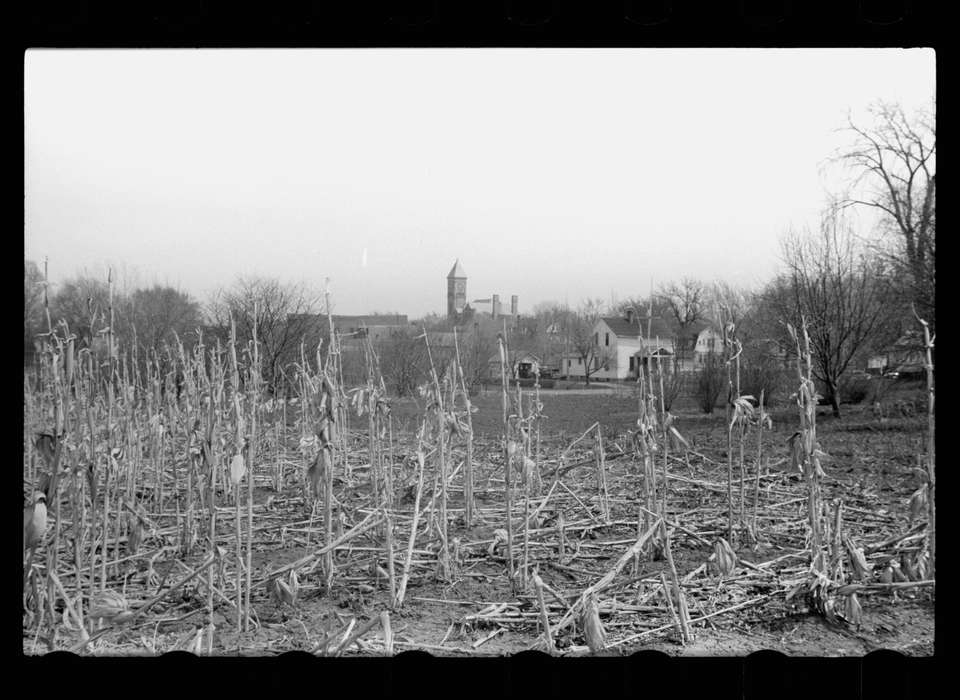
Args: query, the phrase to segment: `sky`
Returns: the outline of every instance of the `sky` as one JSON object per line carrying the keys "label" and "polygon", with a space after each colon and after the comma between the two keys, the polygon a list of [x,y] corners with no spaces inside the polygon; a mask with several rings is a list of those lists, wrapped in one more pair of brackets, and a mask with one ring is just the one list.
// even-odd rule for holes
{"label": "sky", "polygon": [[779,264],[779,240],[788,231],[815,230],[829,193],[838,191],[848,175],[824,165],[851,137],[839,131],[849,114],[862,121],[870,104],[880,99],[901,103],[908,111],[931,106],[935,90],[935,52],[930,49],[646,49],[396,49],[362,50],[32,50],[25,53],[25,257],[41,264],[46,257],[52,284],[84,272],[105,276],[108,265],[143,284],[170,284],[204,300],[242,275],[272,277],[321,289],[327,278],[337,313],[396,312],[414,317],[446,311],[446,275],[459,257],[467,276],[467,300],[518,295],[521,314],[543,301],[615,300],[648,293],[651,286],[687,277],[754,287],[772,277]]}

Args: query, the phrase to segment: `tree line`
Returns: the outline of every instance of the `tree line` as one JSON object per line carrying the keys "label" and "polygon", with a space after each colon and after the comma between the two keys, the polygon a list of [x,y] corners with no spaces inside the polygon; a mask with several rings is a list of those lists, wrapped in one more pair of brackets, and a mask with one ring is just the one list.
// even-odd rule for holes
{"label": "tree line", "polygon": [[[467,380],[476,386],[488,377],[500,334],[511,350],[528,351],[555,368],[563,357],[577,357],[587,380],[612,360],[594,337],[594,326],[600,317],[633,315],[642,334],[653,318],[674,344],[676,363],[692,356],[697,333],[705,324],[734,335],[741,344],[744,386],[755,391],[774,391],[769,344],[790,349],[787,325],[808,324],[815,363],[814,373],[828,402],[839,416],[844,380],[852,370],[863,367],[869,354],[880,351],[924,319],[935,333],[935,178],[936,134],[933,108],[909,116],[897,105],[877,104],[870,125],[846,124],[850,143],[825,162],[848,171],[848,190],[836,194],[825,206],[818,231],[789,231],[781,235],[780,267],[757,290],[690,278],[665,283],[649,293],[633,295],[615,304],[588,298],[575,306],[547,301],[539,303],[529,315],[496,319],[468,308],[455,320],[433,314],[369,340],[360,333],[339,339],[344,380],[362,382],[370,349],[390,390],[399,396],[413,394],[429,375],[431,361],[442,379],[450,364],[453,330]],[[265,382],[274,391],[283,387],[291,368],[314,357],[317,345],[330,342],[324,295],[310,286],[261,277],[241,277],[203,302],[169,285],[141,286],[91,274],[79,274],[51,288],[40,264],[25,259],[24,364],[32,361],[38,337],[63,324],[79,345],[102,357],[110,339],[133,355],[132,363],[165,362],[175,343],[224,342],[234,322],[238,341],[249,342],[256,328]],[[710,378],[721,371],[718,361],[709,360],[697,380],[708,394],[723,382]],[[860,231],[851,213],[857,207],[877,213],[875,230]]]}

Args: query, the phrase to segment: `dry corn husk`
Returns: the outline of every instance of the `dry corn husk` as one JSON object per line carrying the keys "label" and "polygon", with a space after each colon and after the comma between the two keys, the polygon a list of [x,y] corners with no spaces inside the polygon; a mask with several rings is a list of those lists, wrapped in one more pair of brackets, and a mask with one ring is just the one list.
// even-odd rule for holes
{"label": "dry corn husk", "polygon": [[909,503],[910,521],[911,523],[920,516],[925,513],[928,507],[928,486],[925,484],[919,488],[910,496]]}
{"label": "dry corn husk", "polygon": [[926,580],[929,570],[929,563],[930,557],[929,552],[925,546],[924,548],[914,554],[912,561],[912,567],[916,576],[916,580]]}
{"label": "dry corn husk", "polygon": [[132,614],[129,609],[129,605],[124,596],[111,590],[106,590],[97,592],[92,596],[88,615],[94,619],[101,619],[111,621],[121,621]]}
{"label": "dry corn husk", "polygon": [[488,553],[491,557],[499,544],[506,543],[508,539],[508,535],[506,529],[496,529],[494,532],[494,540],[488,548]]}
{"label": "dry corn husk", "polygon": [[295,570],[291,570],[286,581],[278,577],[274,580],[272,588],[272,596],[275,602],[279,605],[285,603],[293,607],[296,603],[299,590],[299,581]]}
{"label": "dry corn husk", "polygon": [[894,582],[906,582],[909,580],[902,570],[899,561],[892,559],[889,564],[889,565],[892,570],[892,577]]}
{"label": "dry corn husk", "polygon": [[910,581],[915,581],[920,580],[918,577],[918,573],[915,566],[915,558],[906,552],[902,552],[901,555],[900,567],[902,571]]}
{"label": "dry corn husk", "polygon": [[246,471],[246,465],[244,457],[238,453],[232,458],[230,466],[230,477],[231,483],[235,486],[240,484]]}
{"label": "dry corn husk", "polygon": [[862,625],[862,608],[855,593],[853,593],[846,597],[844,615],[848,623],[858,628]]}
{"label": "dry corn husk", "polygon": [[536,462],[531,458],[525,456],[523,463],[523,477],[525,481],[529,481],[533,478],[536,472]]}
{"label": "dry corn husk", "polygon": [[588,647],[595,653],[602,651],[606,648],[605,639],[605,632],[599,614],[597,602],[595,594],[591,594],[584,603],[584,607],[580,617]]}
{"label": "dry corn husk", "polygon": [[200,626],[196,631],[194,636],[187,650],[190,653],[201,656],[203,647],[202,643],[204,630]]}
{"label": "dry corn husk", "polygon": [[737,558],[736,554],[724,538],[720,538],[714,545],[715,562],[719,572],[723,577],[730,576],[733,572],[737,564]]}
{"label": "dry corn husk", "polygon": [[844,535],[844,544],[848,554],[848,558],[854,575],[854,580],[861,581],[866,580],[872,570],[872,565],[867,562],[863,550],[857,547],[848,535]]}

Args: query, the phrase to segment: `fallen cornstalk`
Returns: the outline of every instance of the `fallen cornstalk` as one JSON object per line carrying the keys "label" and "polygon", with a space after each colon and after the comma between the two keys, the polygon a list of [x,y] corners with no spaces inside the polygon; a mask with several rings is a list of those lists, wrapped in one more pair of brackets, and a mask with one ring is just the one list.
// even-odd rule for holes
{"label": "fallen cornstalk", "polygon": [[555,636],[573,621],[575,614],[582,608],[589,596],[599,592],[611,584],[614,579],[631,560],[635,554],[640,552],[662,523],[658,518],[645,533],[629,548],[624,552],[614,566],[595,583],[584,590],[575,603],[551,631],[551,635]]}

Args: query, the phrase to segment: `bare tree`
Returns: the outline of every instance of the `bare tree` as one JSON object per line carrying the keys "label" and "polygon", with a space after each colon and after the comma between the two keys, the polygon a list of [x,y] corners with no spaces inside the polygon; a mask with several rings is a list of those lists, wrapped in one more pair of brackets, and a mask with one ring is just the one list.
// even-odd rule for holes
{"label": "bare tree", "polygon": [[738,337],[742,342],[745,338],[743,331],[745,326],[749,325],[750,317],[753,307],[753,295],[748,290],[734,285],[726,281],[716,281],[705,290],[704,315],[718,322],[722,319],[734,323],[737,329]]}
{"label": "bare tree", "polygon": [[576,313],[563,304],[551,301],[538,303],[533,310],[536,327],[533,343],[535,350],[542,362],[548,365],[555,363],[559,367],[562,361],[563,356],[569,352],[570,341],[576,320]]}
{"label": "bare tree", "polygon": [[209,313],[215,325],[222,328],[229,327],[231,314],[236,321],[237,342],[246,343],[251,339],[255,319],[260,343],[260,356],[264,379],[272,385],[279,379],[282,370],[286,365],[299,359],[300,344],[306,337],[315,341],[326,332],[317,314],[320,296],[302,284],[284,284],[275,278],[241,277],[230,287],[215,294],[209,305]]}
{"label": "bare tree", "polygon": [[708,296],[708,291],[702,282],[689,278],[684,278],[678,283],[674,282],[661,287],[660,295],[669,313],[668,317],[675,332],[675,352],[677,360],[681,363],[686,359],[688,351],[692,350],[696,340],[696,336],[691,337],[695,325],[706,318],[706,304]]}
{"label": "bare tree", "polygon": [[606,366],[609,361],[609,356],[603,350],[594,334],[594,327],[604,311],[604,302],[600,299],[593,299],[584,301],[571,319],[570,340],[571,349],[581,361],[584,367],[585,381],[589,385],[591,376]]}
{"label": "bare tree", "polygon": [[832,209],[824,218],[819,236],[791,236],[783,240],[783,256],[788,272],[772,282],[764,293],[765,301],[777,311],[781,319],[799,327],[803,317],[808,324],[815,365],[813,374],[824,386],[835,416],[840,417],[840,378],[851,364],[882,332],[888,320],[887,305],[889,289],[885,282],[882,261],[857,249],[852,231],[841,219],[839,211]]}
{"label": "bare tree", "polygon": [[[66,323],[71,333],[76,335],[82,347],[91,347],[98,332],[108,324],[107,318],[109,289],[106,277],[102,279],[88,274],[83,274],[60,283],[49,301],[52,321],[55,326],[62,321]],[[115,320],[125,318],[126,297],[115,290],[113,300]],[[126,329],[113,329],[118,341]]]}
{"label": "bare tree", "polygon": [[426,377],[427,362],[425,345],[422,337],[411,329],[398,329],[391,332],[389,336],[377,342],[376,349],[382,375],[388,387],[393,390],[398,397],[402,397],[415,394],[416,388]]}
{"label": "bare tree", "polygon": [[130,296],[129,305],[129,318],[125,320],[135,329],[137,342],[146,355],[150,351],[159,354],[164,344],[171,341],[176,333],[180,339],[188,342],[195,337],[194,330],[202,324],[200,304],[187,293],[170,287],[156,285],[152,288],[135,290]]}
{"label": "bare tree", "polygon": [[886,229],[894,234],[897,244],[894,249],[894,257],[911,299],[921,315],[929,320],[932,330],[935,325],[935,287],[936,127],[933,107],[908,117],[901,106],[880,102],[870,110],[875,122],[871,127],[857,126],[849,116],[847,130],[855,136],[853,145],[839,154],[833,161],[839,161],[855,171],[856,176],[851,185],[853,192],[842,199],[842,204],[867,206],[880,212]]}
{"label": "bare tree", "polygon": [[638,316],[667,319],[673,319],[673,313],[666,297],[661,293],[656,293],[651,296],[637,295],[618,302],[613,311],[616,315],[626,315],[628,310],[633,310]]}

